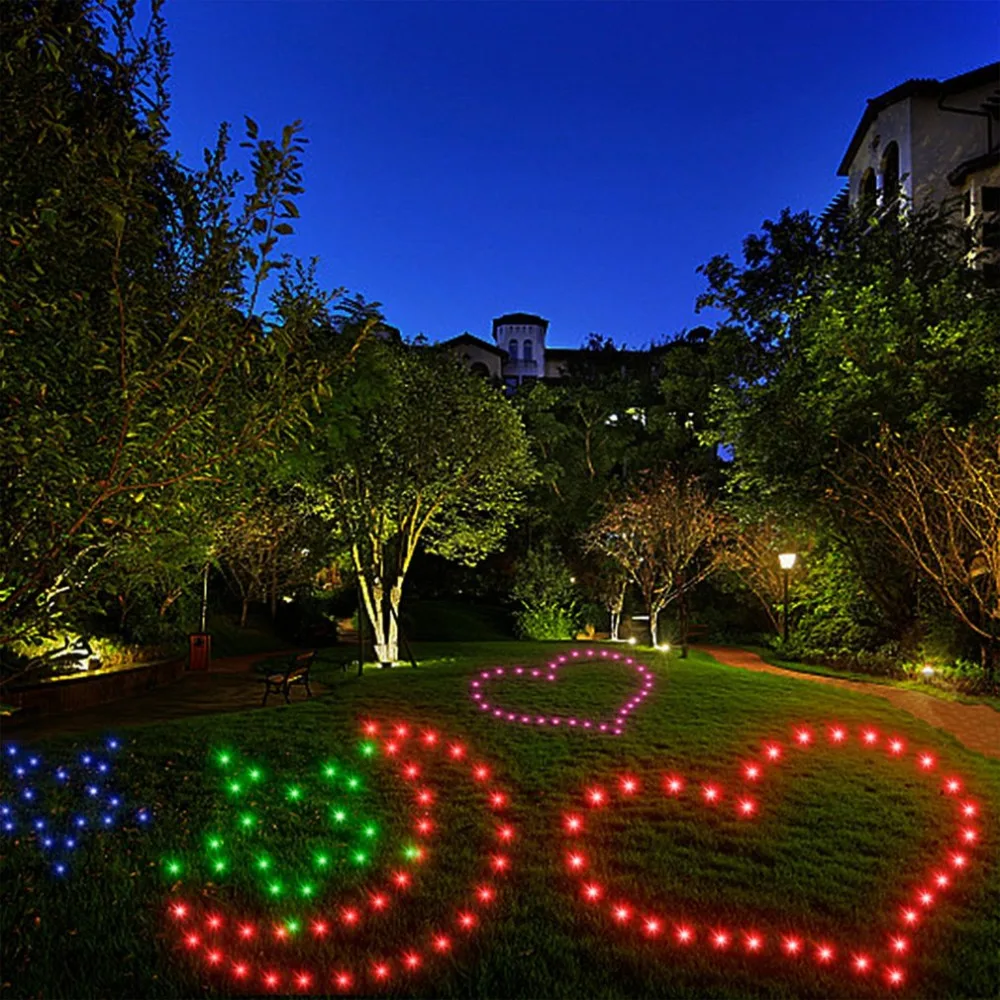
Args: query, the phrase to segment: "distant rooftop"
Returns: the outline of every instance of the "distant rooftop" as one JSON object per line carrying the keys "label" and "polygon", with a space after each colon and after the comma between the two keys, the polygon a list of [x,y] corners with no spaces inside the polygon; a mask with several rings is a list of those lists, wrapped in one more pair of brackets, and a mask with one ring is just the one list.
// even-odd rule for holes
{"label": "distant rooftop", "polygon": [[540,326],[547,330],[549,325],[549,321],[537,315],[520,312],[516,312],[503,315],[493,320],[492,329],[494,337],[496,337],[497,327],[507,325],[531,325]]}

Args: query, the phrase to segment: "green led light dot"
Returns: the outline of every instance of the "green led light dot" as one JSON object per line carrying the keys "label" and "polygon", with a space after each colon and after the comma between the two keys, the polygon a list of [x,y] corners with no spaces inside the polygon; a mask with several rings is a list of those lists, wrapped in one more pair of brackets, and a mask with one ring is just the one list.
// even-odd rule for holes
{"label": "green led light dot", "polygon": [[242,789],[241,783],[234,781],[229,784],[228,788],[231,794],[239,794]]}
{"label": "green led light dot", "polygon": [[305,883],[300,886],[300,892],[302,896],[308,898],[312,896],[315,891],[315,887],[309,883]]}
{"label": "green led light dot", "polygon": [[208,849],[214,851],[219,850],[223,846],[223,842],[220,837],[214,836],[208,839]]}
{"label": "green led light dot", "polygon": [[229,765],[232,760],[232,755],[227,751],[220,751],[217,755],[217,762],[224,767]]}
{"label": "green led light dot", "polygon": [[165,871],[170,875],[175,876],[181,874],[183,867],[180,861],[173,859],[169,859],[164,862]]}
{"label": "green led light dot", "polygon": [[323,771],[324,776],[328,778],[332,778],[336,776],[337,772],[337,765],[332,763],[324,766]]}
{"label": "green led light dot", "polygon": [[376,827],[372,824],[368,824],[363,828],[363,832],[364,836],[370,839],[375,837],[377,833]]}
{"label": "green led light dot", "polygon": [[361,783],[359,778],[352,776],[347,781],[347,787],[351,790],[356,790],[360,787]]}
{"label": "green led light dot", "polygon": [[264,871],[269,870],[271,863],[269,859],[265,857],[262,857],[257,860],[256,865],[259,870]]}
{"label": "green led light dot", "polygon": [[367,757],[371,757],[375,754],[376,750],[375,744],[371,742],[365,742],[360,745],[361,754]]}
{"label": "green led light dot", "polygon": [[289,786],[286,793],[289,800],[294,801],[301,799],[303,793],[300,787],[296,786]]}
{"label": "green led light dot", "polygon": [[269,894],[273,896],[277,896],[281,894],[283,888],[280,882],[276,881],[269,884],[268,889]]}
{"label": "green led light dot", "polygon": [[314,861],[317,867],[322,868],[327,867],[329,863],[329,857],[324,854],[320,854],[315,857]]}
{"label": "green led light dot", "polygon": [[290,934],[296,934],[301,928],[301,924],[299,920],[292,917],[285,922],[285,927]]}
{"label": "green led light dot", "polygon": [[347,817],[346,812],[339,809],[334,811],[332,815],[333,821],[339,824],[345,822]]}
{"label": "green led light dot", "polygon": [[404,857],[408,860],[414,860],[418,858],[420,854],[419,848],[409,844],[403,851]]}
{"label": "green led light dot", "polygon": [[355,864],[362,865],[366,863],[368,859],[366,852],[362,851],[355,851],[351,857]]}
{"label": "green led light dot", "polygon": [[227,868],[227,861],[220,859],[213,862],[213,868],[214,872],[220,874],[225,872]]}
{"label": "green led light dot", "polygon": [[251,768],[248,772],[248,778],[252,781],[256,782],[262,780],[262,771],[258,768]]}
{"label": "green led light dot", "polygon": [[256,818],[253,814],[247,813],[241,816],[239,821],[242,828],[249,829],[256,825]]}

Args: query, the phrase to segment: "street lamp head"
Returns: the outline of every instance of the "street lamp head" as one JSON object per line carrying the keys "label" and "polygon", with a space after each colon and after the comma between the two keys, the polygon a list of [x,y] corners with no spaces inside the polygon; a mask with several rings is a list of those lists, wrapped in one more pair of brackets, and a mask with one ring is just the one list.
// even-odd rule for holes
{"label": "street lamp head", "polygon": [[794,568],[797,558],[797,554],[793,552],[791,553],[781,553],[778,557],[781,569],[787,571]]}

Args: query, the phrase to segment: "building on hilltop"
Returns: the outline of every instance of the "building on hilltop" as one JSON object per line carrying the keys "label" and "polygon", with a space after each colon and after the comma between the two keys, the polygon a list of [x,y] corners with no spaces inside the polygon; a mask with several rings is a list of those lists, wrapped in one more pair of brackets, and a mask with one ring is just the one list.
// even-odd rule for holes
{"label": "building on hilltop", "polygon": [[978,257],[988,257],[1000,248],[1000,61],[948,79],[911,79],[874,98],[869,99],[837,172],[848,179],[848,200],[851,207],[868,205],[873,210],[890,210],[902,195],[918,208],[953,200],[974,232]]}

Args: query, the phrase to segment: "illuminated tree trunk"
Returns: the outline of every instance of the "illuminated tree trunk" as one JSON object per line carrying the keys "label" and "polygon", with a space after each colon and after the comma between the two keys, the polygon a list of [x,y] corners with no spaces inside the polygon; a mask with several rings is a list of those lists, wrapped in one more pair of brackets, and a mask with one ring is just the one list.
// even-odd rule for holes
{"label": "illuminated tree trunk", "polygon": [[619,641],[620,637],[620,627],[625,595],[628,583],[627,578],[623,578],[618,592],[609,605],[610,621],[610,637],[611,641]]}
{"label": "illuminated tree trunk", "polygon": [[658,619],[659,609],[652,606],[649,609],[649,622],[651,641],[652,646],[655,647],[658,645]]}

